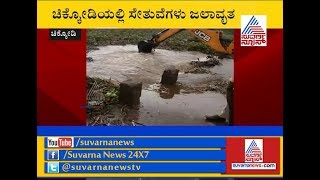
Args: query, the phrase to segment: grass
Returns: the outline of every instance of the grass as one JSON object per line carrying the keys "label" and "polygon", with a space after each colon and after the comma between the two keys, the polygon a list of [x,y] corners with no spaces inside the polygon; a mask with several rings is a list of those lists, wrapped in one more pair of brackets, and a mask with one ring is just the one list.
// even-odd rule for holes
{"label": "grass", "polygon": [[[144,40],[151,39],[153,34],[155,34],[161,31],[161,29],[93,29],[91,30],[87,30],[87,43],[88,49],[92,49],[94,46],[117,45],[121,45],[130,44],[137,45],[138,41]],[[213,53],[211,49],[206,45],[202,43],[199,39],[195,37],[190,35],[187,31],[183,31],[161,43],[158,47],[163,49],[183,51],[198,51],[204,53],[209,54]],[[233,30],[224,30],[224,36],[229,39],[233,39]]]}
{"label": "grass", "polygon": [[108,80],[97,78],[87,77],[87,89],[89,90],[93,85],[96,82],[99,87],[99,88],[102,92],[105,98],[104,102],[102,103],[107,104],[114,104],[118,103],[119,99],[119,86],[114,84]]}

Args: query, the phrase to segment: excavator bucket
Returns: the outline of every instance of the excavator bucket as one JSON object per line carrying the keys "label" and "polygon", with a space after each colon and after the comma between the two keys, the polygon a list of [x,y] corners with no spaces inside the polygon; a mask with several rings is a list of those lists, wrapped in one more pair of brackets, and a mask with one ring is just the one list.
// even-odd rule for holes
{"label": "excavator bucket", "polygon": [[151,53],[153,48],[153,43],[150,41],[144,40],[146,41],[140,41],[138,44],[138,50],[140,54],[140,52],[145,53]]}

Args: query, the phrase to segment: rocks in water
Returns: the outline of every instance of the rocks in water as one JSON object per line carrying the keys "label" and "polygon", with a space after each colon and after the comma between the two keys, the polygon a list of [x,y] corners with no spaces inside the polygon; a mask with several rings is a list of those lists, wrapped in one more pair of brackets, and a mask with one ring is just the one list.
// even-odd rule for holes
{"label": "rocks in water", "polygon": [[140,102],[141,93],[142,89],[142,82],[135,81],[131,80],[129,80],[120,83],[119,101],[121,104],[132,105],[139,104]]}
{"label": "rocks in water", "polygon": [[220,65],[221,64],[219,60],[220,59],[215,58],[210,56],[210,58],[208,55],[207,59],[209,60],[203,61],[198,61],[200,60],[195,61],[191,61],[190,64],[195,66],[198,67],[212,67],[218,65]]}
{"label": "rocks in water", "polygon": [[88,57],[85,59],[89,62],[92,62],[93,60],[93,58],[92,57]]}
{"label": "rocks in water", "polygon": [[162,76],[161,80],[161,84],[171,85],[176,83],[177,82],[179,70],[177,69],[173,66],[170,66],[166,68],[163,73]]}
{"label": "rocks in water", "polygon": [[194,67],[196,68],[193,68],[187,71],[185,71],[185,73],[189,73],[200,74],[208,74],[211,72],[207,69],[198,67]]}

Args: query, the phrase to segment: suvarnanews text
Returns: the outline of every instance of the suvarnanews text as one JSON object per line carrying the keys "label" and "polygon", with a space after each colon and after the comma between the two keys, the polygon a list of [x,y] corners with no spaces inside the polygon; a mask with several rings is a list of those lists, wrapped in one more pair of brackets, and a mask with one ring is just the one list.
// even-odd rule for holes
{"label": "suvarnanews text", "polygon": [[64,157],[66,157],[66,159],[73,159],[71,158],[78,159],[76,158],[85,159],[110,159],[114,158],[119,159],[124,158],[135,159],[141,159],[148,158],[150,151],[144,150],[138,151],[134,151],[130,150],[121,152],[103,151],[103,150],[99,152],[81,152],[69,150],[66,150],[65,153]]}

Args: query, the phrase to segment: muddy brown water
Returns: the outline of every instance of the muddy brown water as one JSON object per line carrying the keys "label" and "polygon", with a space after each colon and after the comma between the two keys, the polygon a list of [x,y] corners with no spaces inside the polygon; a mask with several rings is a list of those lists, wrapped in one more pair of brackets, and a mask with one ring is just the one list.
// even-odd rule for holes
{"label": "muddy brown water", "polygon": [[[119,82],[131,79],[137,80],[143,82],[143,89],[139,106],[130,109],[127,118],[146,125],[215,125],[205,121],[204,116],[209,115],[220,114],[223,110],[227,103],[224,95],[216,92],[210,91],[198,93],[199,92],[189,92],[180,85],[195,87],[202,86],[222,79],[227,80],[233,76],[233,59],[225,59],[221,60],[221,65],[210,68],[211,74],[200,74],[184,73],[183,71],[190,67],[189,62],[196,60],[206,60],[207,55],[199,52],[181,51],[174,51],[159,49],[150,54],[139,53],[136,45],[126,45],[124,46],[108,46],[98,47],[100,50],[94,50],[87,53],[87,57],[91,57],[94,60],[91,62],[87,62],[87,75],[91,77],[97,77],[105,79],[111,79]],[[159,89],[159,84],[163,70],[170,65],[175,65],[180,71],[178,81],[178,85],[165,88],[165,91]]]}

